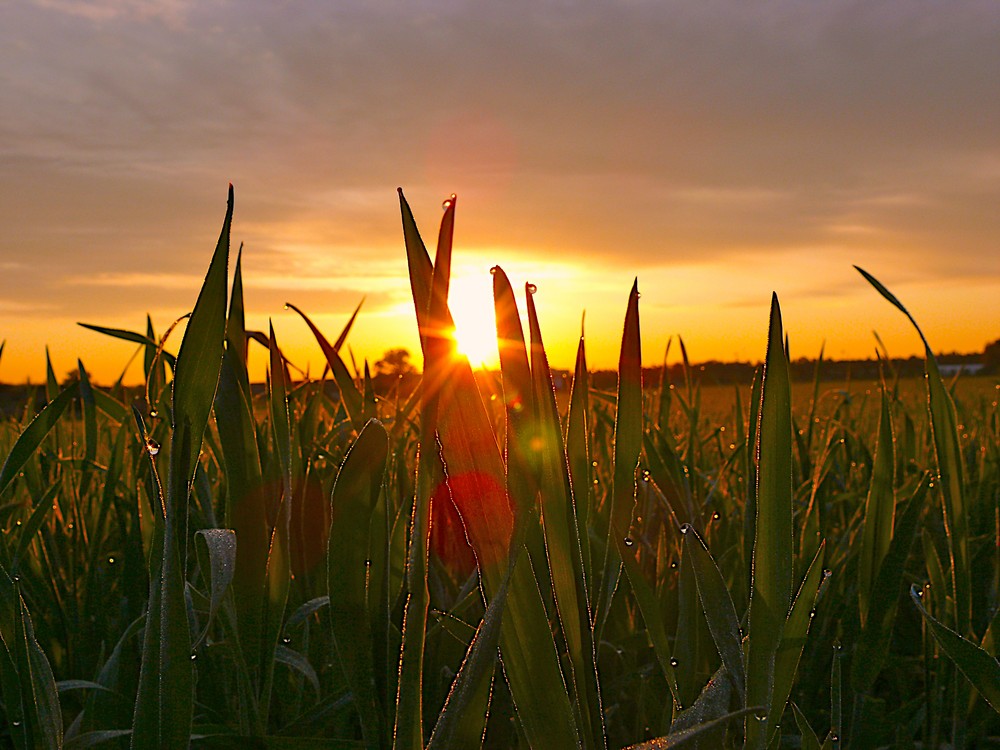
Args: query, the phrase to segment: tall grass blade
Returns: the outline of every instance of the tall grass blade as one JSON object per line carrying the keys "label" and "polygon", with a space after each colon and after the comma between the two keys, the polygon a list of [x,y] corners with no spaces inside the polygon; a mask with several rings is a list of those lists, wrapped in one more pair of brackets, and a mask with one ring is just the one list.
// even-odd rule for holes
{"label": "tall grass blade", "polygon": [[79,383],[73,383],[47,404],[19,435],[0,469],[0,495],[4,492],[13,481],[45,437],[58,421],[67,407],[79,392]]}
{"label": "tall grass blade", "polygon": [[916,536],[928,488],[928,477],[924,476],[901,513],[887,552],[883,558],[870,593],[868,614],[852,662],[851,684],[854,690],[862,694],[870,691],[885,662],[890,649],[892,633],[906,561]]}
{"label": "tall grass blade", "polygon": [[19,590],[17,577],[12,579],[0,564],[0,689],[11,736],[16,748],[26,750],[39,748],[55,750],[62,747],[63,735],[62,715],[51,666],[36,639],[32,621]]}
{"label": "tall grass blade", "polygon": [[911,598],[930,628],[935,640],[977,690],[996,712],[1000,712],[1000,662],[976,644],[947,627],[931,615],[924,607],[919,589],[915,584],[910,591]]}
{"label": "tall grass blade", "polygon": [[636,491],[636,469],[642,444],[642,386],[640,334],[638,304],[639,294],[636,279],[630,292],[623,329],[618,371],[618,392],[613,455],[614,469],[609,526],[600,597],[595,606],[595,617],[598,623],[595,638],[600,639],[621,570],[621,559],[627,547],[626,542],[630,535]]}
{"label": "tall grass blade", "polygon": [[517,505],[517,521],[522,527],[537,516],[538,456],[532,445],[538,437],[533,383],[523,331],[512,287],[504,271],[498,266],[491,269],[499,356],[501,369],[506,420],[505,445],[508,491]]}
{"label": "tall grass blade", "polygon": [[[747,654],[747,704],[767,706],[771,713],[775,671],[775,654],[781,641],[792,593],[793,542],[792,527],[792,436],[789,375],[783,345],[782,325],[777,296],[772,296],[768,345],[763,378],[757,458],[757,500]],[[764,747],[767,723],[751,720],[746,723],[748,748]]]}
{"label": "tall grass blade", "polygon": [[867,619],[871,591],[876,575],[889,548],[893,535],[895,504],[895,466],[894,437],[888,396],[883,379],[881,393],[881,406],[871,481],[867,498],[862,532],[858,566],[859,586],[859,605],[862,627]]}
{"label": "tall grass blade", "polygon": [[575,503],[570,488],[566,453],[564,448],[555,398],[555,391],[541,334],[533,298],[530,290],[527,299],[531,346],[531,367],[537,413],[541,460],[541,507],[546,551],[556,608],[569,653],[569,681],[577,713],[577,721],[584,735],[584,747],[605,747],[604,733],[590,607],[587,596]]}
{"label": "tall grass blade", "polygon": [[775,656],[774,677],[771,704],[767,721],[770,744],[778,734],[780,720],[795,681],[799,662],[804,649],[806,639],[815,609],[820,587],[825,575],[823,568],[826,544],[822,541],[808,568],[789,612],[783,628],[781,641]]}
{"label": "tall grass blade", "polygon": [[331,495],[332,519],[327,554],[330,618],[337,655],[360,718],[362,733],[367,747],[376,748],[386,746],[388,738],[377,693],[373,664],[374,642],[368,604],[368,570],[369,546],[366,533],[379,498],[388,454],[388,437],[382,424],[372,419],[364,428],[349,450],[338,475]]}
{"label": "tall grass blade", "polygon": [[589,439],[590,428],[589,379],[587,368],[584,338],[581,334],[576,356],[570,402],[566,425],[566,448],[571,488],[575,504],[578,529],[577,535],[580,541],[585,583],[588,597],[593,597],[593,570],[589,532],[591,526],[593,489],[590,470],[591,466]]}
{"label": "tall grass blade", "polygon": [[735,606],[721,573],[704,542],[691,525],[686,525],[681,529],[684,536],[684,555],[690,559],[707,623],[724,666],[736,689],[740,702],[744,704],[746,679],[742,646],[743,637]]}
{"label": "tall grass blade", "polygon": [[178,353],[173,388],[173,419],[165,513],[158,549],[154,548],[153,565],[139,685],[134,714],[132,747],[185,748],[189,745],[193,706],[193,665],[190,657],[191,637],[184,597],[188,504],[203,437],[216,392],[223,354],[226,322],[228,256],[233,206],[233,191],[230,185],[226,216],[218,243]]}
{"label": "tall grass blade", "polygon": [[196,543],[203,572],[209,584],[209,612],[204,631],[197,640],[201,642],[207,633],[229,588],[233,578],[237,556],[237,539],[233,530],[213,528],[199,530],[195,535]]}
{"label": "tall grass blade", "polygon": [[490,602],[471,642],[461,666],[452,684],[444,707],[437,720],[428,745],[428,750],[446,750],[452,748],[481,746],[485,735],[493,681],[504,609],[506,605],[509,577],[502,582]]}
{"label": "tall grass blade", "polygon": [[360,430],[364,423],[364,406],[362,400],[362,396],[338,351],[339,347],[332,346],[323,334],[307,315],[294,305],[286,302],[287,307],[297,313],[307,324],[319,345],[330,368],[340,393],[342,404],[355,429]]}
{"label": "tall grass blade", "polygon": [[926,338],[913,316],[889,290],[871,275],[859,267],[854,267],[886,299],[903,313],[912,323],[925,347],[925,367],[931,428],[940,489],[943,501],[945,522],[952,567],[951,574],[955,600],[956,623],[960,632],[970,633],[972,602],[968,546],[969,534],[962,457],[958,436],[956,409],[951,396],[942,379],[936,359]]}

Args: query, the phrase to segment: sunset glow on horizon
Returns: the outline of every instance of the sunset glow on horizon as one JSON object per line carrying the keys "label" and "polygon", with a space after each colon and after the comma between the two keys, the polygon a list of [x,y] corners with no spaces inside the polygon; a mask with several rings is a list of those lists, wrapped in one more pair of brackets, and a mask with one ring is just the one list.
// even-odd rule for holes
{"label": "sunset glow on horizon", "polygon": [[[365,299],[347,344],[359,368],[402,346],[422,365],[396,194],[401,184],[432,257],[443,198],[457,197],[451,300],[459,344],[475,366],[495,367],[490,268],[499,264],[509,276],[524,316],[524,286],[531,283],[550,363],[556,368],[572,368],[584,313],[588,363],[594,370],[615,368],[629,288],[638,276],[644,365],[661,364],[668,341],[682,336],[691,360],[763,360],[771,291],[780,299],[793,357],[871,358],[877,331],[893,357],[920,354],[920,341],[907,321],[853,270],[858,264],[885,283],[913,313],[936,352],[977,352],[1000,337],[1000,50],[1000,7],[984,0],[965,0],[944,6],[903,2],[814,4],[777,0],[757,9],[735,2],[667,2],[477,5],[301,2],[292,4],[108,0],[39,0],[0,7],[0,161],[1,383],[44,382],[46,344],[59,378],[83,361],[98,384],[117,380],[136,346],[80,328],[78,322],[145,332],[147,312],[160,335],[194,303],[222,224],[227,182],[235,185],[231,270],[241,242],[248,328],[266,331],[270,321],[289,361],[318,378],[324,358],[307,327],[284,303],[296,304],[334,341],[360,300]],[[141,381],[141,356],[123,380]],[[166,345],[176,352],[183,324]],[[262,379],[264,355],[250,361]]]}

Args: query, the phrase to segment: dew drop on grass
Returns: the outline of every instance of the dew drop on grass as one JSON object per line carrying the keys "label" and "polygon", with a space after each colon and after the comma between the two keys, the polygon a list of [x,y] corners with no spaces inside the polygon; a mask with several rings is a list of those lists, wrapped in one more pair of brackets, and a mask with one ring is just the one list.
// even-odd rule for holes
{"label": "dew drop on grass", "polygon": [[286,302],[283,306],[284,311],[285,310],[289,310],[290,309],[290,305],[287,303]]}
{"label": "dew drop on grass", "polygon": [[108,564],[113,564],[115,563],[115,559],[113,556],[108,558]]}
{"label": "dew drop on grass", "polygon": [[197,654],[193,653],[192,653],[190,657],[191,660],[193,661],[197,659]]}
{"label": "dew drop on grass", "polygon": [[282,642],[287,645],[291,643],[291,637],[287,636],[286,636],[282,638]]}
{"label": "dew drop on grass", "polygon": [[12,726],[16,727],[20,727],[21,725],[21,721],[17,720],[16,720],[12,722]]}
{"label": "dew drop on grass", "polygon": [[537,287],[534,283],[530,283],[526,285],[526,290],[528,294],[535,294],[537,291]]}
{"label": "dew drop on grass", "polygon": [[684,524],[681,528],[680,530],[682,534],[687,534],[689,530],[692,527],[688,524]]}
{"label": "dew drop on grass", "polygon": [[629,547],[632,547],[634,544],[634,540],[630,537],[625,537],[624,540],[624,544]]}
{"label": "dew drop on grass", "polygon": [[675,668],[679,665],[679,661],[675,657],[671,657],[670,661],[670,665]]}
{"label": "dew drop on grass", "polygon": [[157,409],[153,407],[150,411],[149,417],[154,419],[158,418],[159,414]]}
{"label": "dew drop on grass", "polygon": [[155,456],[159,453],[160,449],[160,445],[151,437],[147,437],[145,443],[145,447],[150,456]]}

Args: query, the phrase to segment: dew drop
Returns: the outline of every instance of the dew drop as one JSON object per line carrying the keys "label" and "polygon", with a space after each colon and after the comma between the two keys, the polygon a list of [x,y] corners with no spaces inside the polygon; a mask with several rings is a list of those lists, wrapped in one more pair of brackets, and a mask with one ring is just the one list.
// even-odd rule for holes
{"label": "dew drop", "polygon": [[154,419],[158,418],[159,414],[158,410],[155,407],[150,410],[150,415],[149,413],[150,418]]}
{"label": "dew drop", "polygon": [[691,528],[690,524],[684,524],[681,528],[680,530],[682,534],[687,534],[690,528]]}
{"label": "dew drop", "polygon": [[528,283],[526,286],[527,293],[532,295],[537,292],[537,286],[532,283]]}
{"label": "dew drop", "polygon": [[670,568],[672,569],[676,569],[677,567],[677,565],[676,561],[672,561],[670,564]]}
{"label": "dew drop", "polygon": [[446,210],[450,208],[453,202],[449,199],[442,202],[442,209]]}
{"label": "dew drop", "polygon": [[634,540],[630,537],[625,537],[624,540],[624,544],[629,547],[633,546],[634,544]]}
{"label": "dew drop", "polygon": [[715,512],[714,512],[712,516],[713,520],[718,520],[721,518],[721,514],[717,511]]}
{"label": "dew drop", "polygon": [[287,644],[291,643],[291,637],[287,636],[286,636],[282,638],[282,642],[287,645]]}
{"label": "dew drop", "polygon": [[160,445],[151,437],[147,437],[145,443],[145,447],[150,456],[155,456],[159,453],[160,449]]}
{"label": "dew drop", "polygon": [[19,527],[22,525],[22,521],[21,520],[17,520],[15,525]]}
{"label": "dew drop", "polygon": [[500,269],[501,268],[497,265],[491,267],[490,270],[491,275],[495,275]]}
{"label": "dew drop", "polygon": [[193,661],[197,659],[197,654],[193,653],[192,653],[190,657],[191,660]]}
{"label": "dew drop", "polygon": [[676,668],[679,664],[679,662],[676,658],[672,657],[670,660],[670,664],[671,666]]}
{"label": "dew drop", "polygon": [[290,309],[290,305],[287,303],[286,302],[283,306],[284,311],[285,310],[289,310]]}
{"label": "dew drop", "polygon": [[21,725],[21,721],[16,720],[12,722],[12,726],[16,727],[20,727]]}
{"label": "dew drop", "polygon": [[115,559],[113,556],[108,558],[108,564],[113,564],[115,563]]}

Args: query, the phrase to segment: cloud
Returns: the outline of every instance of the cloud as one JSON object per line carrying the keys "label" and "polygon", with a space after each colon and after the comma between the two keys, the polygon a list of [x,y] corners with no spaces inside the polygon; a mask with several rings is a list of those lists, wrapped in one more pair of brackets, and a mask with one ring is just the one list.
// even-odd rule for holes
{"label": "cloud", "polygon": [[[395,186],[402,185],[432,249],[442,197],[459,193],[456,254],[493,247],[497,264],[533,258],[585,266],[597,274],[628,267],[630,273],[753,257],[774,276],[802,272],[817,253],[831,263],[883,258],[938,279],[997,274],[1000,104],[994,85],[1000,78],[1000,16],[991,0],[930,4],[893,0],[826,3],[657,0],[492,3],[318,2],[227,2],[43,0],[0,7],[0,191],[0,264],[23,263],[15,296],[99,273],[106,279],[158,273],[179,281],[201,274],[219,231],[227,181],[236,184],[235,242],[245,241],[245,278],[293,275],[311,284],[383,293],[406,277]],[[97,312],[100,300],[73,299]]]}

